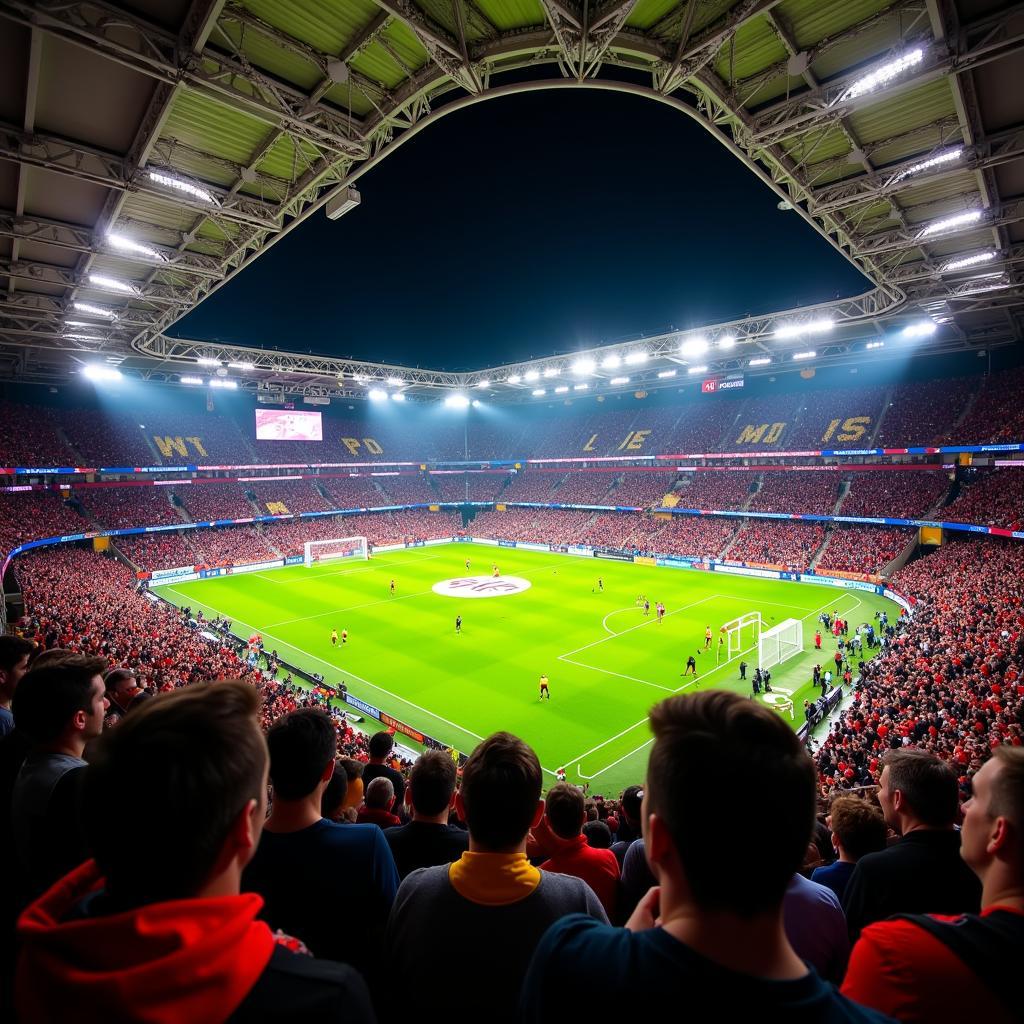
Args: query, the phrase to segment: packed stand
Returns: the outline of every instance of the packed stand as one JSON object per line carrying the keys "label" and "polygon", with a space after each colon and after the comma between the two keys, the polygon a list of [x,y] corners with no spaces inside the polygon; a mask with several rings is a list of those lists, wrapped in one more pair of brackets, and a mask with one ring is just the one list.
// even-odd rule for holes
{"label": "packed stand", "polygon": [[115,546],[123,555],[142,570],[149,571],[182,567],[196,564],[200,558],[190,542],[189,535],[196,531],[166,531],[158,533],[127,536],[116,538]]}
{"label": "packed stand", "polygon": [[551,419],[548,429],[543,434],[535,435],[533,447],[526,454],[531,458],[584,456],[588,454],[595,456],[616,455],[618,447],[632,432],[640,410],[634,405],[629,408],[604,409],[582,417],[577,413]]}
{"label": "packed stand", "polygon": [[730,434],[722,439],[722,451],[778,451],[794,447],[790,442],[799,403],[797,396],[785,393],[750,398],[738,404],[737,416],[732,425]]}
{"label": "packed stand", "polygon": [[722,450],[731,451],[733,438],[731,431],[742,403],[734,399],[722,397],[700,396],[709,400],[685,405],[671,426],[667,428],[667,436],[663,439],[659,436],[657,448],[661,452],[675,454],[700,454]]}
{"label": "packed stand", "polygon": [[501,495],[501,502],[544,502],[553,501],[553,489],[561,478],[561,472],[536,469],[529,469],[512,475]]}
{"label": "packed stand", "polygon": [[431,473],[431,479],[440,496],[440,500],[447,502],[477,501],[484,502],[495,501],[509,478],[506,471],[469,473]]}
{"label": "packed stand", "polygon": [[901,554],[915,535],[913,530],[887,527],[834,525],[828,535],[828,541],[815,567],[816,571],[825,572],[837,570],[870,574],[878,573],[886,565]]}
{"label": "packed stand", "polygon": [[963,443],[1015,443],[1024,439],[1024,407],[1019,399],[1024,387],[1024,368],[1018,367],[987,376],[978,390],[975,399],[962,423],[946,432],[941,439],[942,444]]}
{"label": "packed stand", "polygon": [[283,505],[288,514],[319,511],[331,511],[334,507],[316,488],[315,483],[311,480],[283,480],[263,482],[247,482],[245,486],[255,495],[256,503],[263,514],[283,514],[278,506]]}
{"label": "packed stand", "polygon": [[851,474],[851,484],[839,510],[841,515],[899,518],[919,518],[924,516],[938,504],[950,486],[949,476],[941,472],[892,469],[894,470],[858,471]]}
{"label": "packed stand", "polygon": [[65,435],[89,467],[120,467],[157,465],[160,461],[150,444],[151,431],[145,429],[145,412],[131,413],[105,408],[95,409],[59,409],[57,416]]}
{"label": "packed stand", "polygon": [[705,470],[681,475],[682,485],[676,493],[681,507],[720,511],[741,509],[751,497],[751,488],[761,475],[757,472],[724,470]]}
{"label": "packed stand", "polygon": [[594,516],[590,511],[510,508],[505,512],[490,510],[479,512],[467,528],[469,535],[486,538],[566,545],[578,543],[578,539]]}
{"label": "packed stand", "polygon": [[761,487],[751,500],[749,507],[750,511],[832,515],[839,497],[841,475],[838,471],[810,469],[808,470],[774,471],[763,473]]}
{"label": "packed stand", "polygon": [[85,508],[88,515],[103,529],[119,529],[179,523],[183,521],[182,514],[170,503],[170,488],[162,486],[93,486],[76,488],[73,493]]}
{"label": "packed stand", "polygon": [[962,479],[960,492],[954,501],[942,509],[937,517],[945,521],[981,524],[1008,529],[1019,529],[1024,519],[1024,469],[1013,468],[999,470],[971,472]]}
{"label": "packed stand", "polygon": [[595,516],[586,526],[579,536],[579,543],[596,547],[605,547],[642,552],[652,552],[657,550],[656,539],[661,523],[647,515],[631,513],[602,513]]}
{"label": "packed stand", "polygon": [[825,538],[825,528],[822,524],[782,521],[748,520],[738,531],[734,540],[725,555],[725,559],[741,562],[784,566],[791,569],[806,571]]}
{"label": "packed stand", "polygon": [[69,466],[77,463],[76,458],[58,433],[58,423],[53,412],[45,407],[24,405],[5,401],[0,403],[0,464],[4,467]]}
{"label": "packed stand", "polygon": [[663,523],[653,541],[655,552],[705,558],[717,558],[730,544],[742,521],[734,518],[724,517],[676,515]]}
{"label": "packed stand", "polygon": [[337,508],[343,509],[380,506],[394,504],[393,498],[381,490],[372,477],[362,476],[347,478],[326,477],[320,477],[320,484],[327,492]]}
{"label": "packed stand", "polygon": [[953,426],[962,414],[978,383],[977,379],[959,378],[953,379],[902,383],[896,386],[882,420],[874,446],[885,448],[933,446],[943,443],[942,439],[953,433],[959,435],[955,440],[971,443],[975,440]]}
{"label": "packed stand", "polygon": [[553,502],[568,504],[613,504],[608,493],[615,480],[614,471],[579,471],[567,473],[551,497]]}
{"label": "packed stand", "polygon": [[246,485],[217,480],[207,481],[195,480],[191,485],[179,484],[174,488],[176,496],[182,501],[191,519],[196,522],[207,522],[226,519],[251,518],[259,514],[269,514],[262,510],[257,510],[246,494]]}
{"label": "packed stand", "polygon": [[617,506],[633,506],[642,508],[661,507],[665,495],[672,492],[676,477],[674,471],[627,472],[623,474],[609,497]]}
{"label": "packed stand", "polygon": [[88,532],[91,526],[83,515],[67,503],[60,493],[38,491],[7,493],[0,491],[0,557],[4,557],[12,549],[28,541],[63,535]]}
{"label": "packed stand", "polygon": [[239,424],[232,418],[214,413],[193,413],[185,412],[169,413],[148,411],[139,418],[145,421],[145,433],[160,455],[160,464],[167,465],[196,464],[245,465],[256,461]]}
{"label": "packed stand", "polygon": [[882,387],[836,388],[806,392],[802,398],[798,420],[787,436],[786,445],[790,450],[812,450],[867,446],[882,414],[886,390]]}
{"label": "packed stand", "polygon": [[257,526],[241,525],[197,529],[192,531],[191,543],[199,555],[201,565],[219,566],[266,561],[279,557],[269,544],[266,536]]}
{"label": "packed stand", "polygon": [[382,487],[390,500],[378,504],[436,504],[440,499],[438,492],[432,485],[431,478],[419,473],[404,472],[400,475],[381,474],[377,479],[378,485]]}

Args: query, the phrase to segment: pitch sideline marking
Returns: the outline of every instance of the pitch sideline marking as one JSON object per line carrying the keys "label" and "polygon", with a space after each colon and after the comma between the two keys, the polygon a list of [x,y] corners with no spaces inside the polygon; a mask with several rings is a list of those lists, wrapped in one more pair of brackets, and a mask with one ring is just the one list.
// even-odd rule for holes
{"label": "pitch sideline marking", "polygon": [[614,610],[605,615],[602,621],[602,626],[607,632],[613,636],[617,636],[621,634],[609,628],[607,624],[608,619],[615,615],[628,611],[635,611],[640,609],[635,605]]}

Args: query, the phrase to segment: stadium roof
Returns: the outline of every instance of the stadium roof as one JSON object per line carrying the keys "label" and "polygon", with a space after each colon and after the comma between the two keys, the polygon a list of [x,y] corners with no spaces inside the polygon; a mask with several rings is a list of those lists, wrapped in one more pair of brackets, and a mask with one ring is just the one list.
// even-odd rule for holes
{"label": "stadium roof", "polygon": [[464,105],[530,89],[610,88],[660,101],[699,122],[875,284],[865,295],[823,307],[707,327],[707,351],[677,335],[646,340],[631,383],[659,387],[658,373],[749,369],[751,358],[790,358],[809,340],[785,329],[797,322],[831,320],[835,325],[814,347],[816,361],[839,361],[888,336],[887,326],[927,315],[940,324],[928,352],[1007,344],[1020,340],[1024,238],[1024,4],[965,0],[262,0],[138,0],[128,3],[0,0],[0,375],[26,380],[62,380],[82,361],[105,360],[144,377],[169,380],[200,371],[199,358],[233,364],[243,388],[360,395],[368,383],[394,376],[413,397],[567,367],[587,354],[462,374],[179,340],[162,332],[306,218],[319,212],[410,136]]}

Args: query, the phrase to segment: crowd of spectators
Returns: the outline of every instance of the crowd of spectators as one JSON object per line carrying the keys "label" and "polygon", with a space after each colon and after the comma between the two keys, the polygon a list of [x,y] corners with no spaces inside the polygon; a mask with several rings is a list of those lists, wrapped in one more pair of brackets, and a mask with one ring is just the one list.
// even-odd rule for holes
{"label": "crowd of spectators", "polygon": [[[489,510],[478,513],[467,528],[468,534],[486,538],[568,545],[578,543],[578,539],[594,516],[594,512],[575,510],[563,510],[510,508],[504,512]],[[611,544],[614,540],[610,537],[605,543]]]}
{"label": "crowd of spectators", "polygon": [[781,393],[754,397],[729,404],[737,406],[729,434],[722,441],[722,451],[778,451],[791,448],[790,441],[799,404],[798,397],[790,393]]}
{"label": "crowd of spectators", "polygon": [[679,515],[662,522],[652,542],[654,550],[660,553],[704,558],[719,557],[730,543],[742,521],[734,518],[705,516],[695,517]]}
{"label": "crowd of spectators", "polygon": [[553,490],[562,477],[560,472],[541,469],[530,469],[512,475],[501,496],[502,502],[544,502],[556,500],[552,497]]}
{"label": "crowd of spectators", "polygon": [[839,510],[842,515],[863,516],[881,516],[893,518],[921,518],[938,504],[950,486],[949,477],[941,471],[892,470],[858,471],[851,474],[849,489]]}
{"label": "crowd of spectators", "polygon": [[950,379],[899,383],[894,389],[875,441],[876,446],[884,448],[932,446],[944,443],[942,439],[954,431],[958,440],[973,443],[972,439],[960,429],[953,431],[953,426],[962,414],[979,382],[968,378]]}
{"label": "crowd of spectators", "polygon": [[264,482],[247,482],[244,486],[254,494],[256,502],[263,514],[271,513],[278,514],[282,511],[277,506],[283,505],[287,512],[294,514],[318,511],[330,511],[335,507],[323,496],[311,480],[283,480]]}
{"label": "crowd of spectators", "polygon": [[1011,468],[1002,470],[978,471],[963,480],[959,494],[950,504],[942,509],[939,517],[945,521],[975,523],[1010,529],[1019,529],[1024,519],[1024,469]]}
{"label": "crowd of spectators", "polygon": [[405,470],[400,474],[393,475],[389,473],[376,478],[379,485],[384,489],[390,500],[379,504],[427,504],[436,503],[441,500],[438,492],[432,483],[432,478],[420,473]]}
{"label": "crowd of spectators", "polygon": [[196,522],[204,522],[227,519],[251,518],[259,514],[268,514],[265,509],[257,509],[246,493],[246,485],[232,482],[196,480],[190,485],[180,484],[174,488],[175,495],[183,504],[192,520]]}
{"label": "crowd of spectators", "polygon": [[620,478],[610,497],[614,504],[622,506],[634,506],[642,508],[661,507],[665,496],[673,490],[676,477],[674,471],[656,471],[640,472],[625,472]]}
{"label": "crowd of spectators", "polygon": [[193,565],[202,560],[188,538],[196,531],[165,531],[158,533],[133,535],[116,538],[114,542],[117,549],[141,570],[150,571]]}
{"label": "crowd of spectators", "polygon": [[731,429],[737,416],[740,403],[734,399],[722,396],[701,396],[707,400],[685,405],[664,427],[665,433],[664,444],[661,435],[651,437],[656,449],[663,449],[665,454],[698,454],[722,450],[733,451]]}
{"label": "crowd of spectators", "polygon": [[56,536],[86,532],[91,528],[82,513],[68,504],[60,493],[37,491],[11,493],[0,491],[0,559],[17,546],[28,541]]}
{"label": "crowd of spectators", "polygon": [[73,495],[84,507],[88,516],[102,529],[117,529],[170,524],[184,521],[182,515],[170,502],[170,488],[162,486],[114,486],[110,487],[79,487],[74,490]]}
{"label": "crowd of spectators", "polygon": [[1019,442],[1024,436],[1024,407],[1019,400],[1024,384],[1024,368],[1018,367],[986,376],[975,394],[974,401],[963,420],[957,426],[946,431],[939,443],[982,443]]}
{"label": "crowd of spectators", "polygon": [[737,533],[725,556],[728,560],[784,566],[791,569],[805,571],[809,568],[814,556],[824,541],[825,529],[822,524],[814,523],[762,520],[747,520]]}
{"label": "crowd of spectators", "polygon": [[878,572],[901,553],[914,536],[913,529],[835,524],[829,531],[826,545],[816,564],[816,571],[840,570],[872,574]]}
{"label": "crowd of spectators", "polygon": [[278,557],[268,541],[267,536],[260,527],[253,525],[214,527],[191,531],[190,542],[200,556],[200,564],[218,566],[270,560]]}
{"label": "crowd of spectators", "polygon": [[852,447],[866,447],[882,415],[886,389],[882,387],[832,388],[805,392],[801,398],[797,421],[787,436],[786,447],[791,450],[810,450]]}
{"label": "crowd of spectators", "polygon": [[567,473],[551,496],[553,502],[569,504],[614,504],[609,493],[615,481],[615,474],[611,471],[589,472],[578,471]]}
{"label": "crowd of spectators", "polygon": [[751,511],[774,512],[788,512],[827,515],[832,514],[838,501],[841,475],[838,471],[810,469],[805,471],[770,471],[763,474],[761,487],[753,497],[749,507]]}
{"label": "crowd of spectators", "polygon": [[350,477],[320,477],[319,484],[325,489],[334,505],[339,509],[381,506],[394,504],[393,498],[384,492],[373,477],[362,475]]}
{"label": "crowd of spectators", "polygon": [[708,470],[682,474],[683,482],[676,494],[681,507],[723,511],[741,509],[750,498],[752,487],[760,475],[756,472],[741,470],[716,471]]}
{"label": "crowd of spectators", "polygon": [[479,501],[486,502],[496,500],[509,478],[506,471],[494,472],[485,471],[469,473],[431,473],[431,479],[442,501],[447,502]]}
{"label": "crowd of spectators", "polygon": [[131,413],[110,407],[92,408],[60,409],[55,415],[65,435],[83,461],[83,465],[91,467],[123,467],[162,464],[149,439],[154,431],[147,431],[143,425],[146,421],[144,412]]}
{"label": "crowd of spectators", "polygon": [[0,466],[6,467],[67,466],[77,465],[77,459],[58,432],[58,424],[52,411],[44,407],[31,406],[13,402],[0,401]]}

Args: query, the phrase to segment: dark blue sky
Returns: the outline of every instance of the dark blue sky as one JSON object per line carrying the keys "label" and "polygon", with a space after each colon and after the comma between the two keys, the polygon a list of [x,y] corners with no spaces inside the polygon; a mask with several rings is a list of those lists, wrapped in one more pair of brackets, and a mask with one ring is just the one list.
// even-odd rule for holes
{"label": "dark blue sky", "polygon": [[451,115],[422,131],[360,180],[362,207],[333,223],[317,213],[172,329],[174,335],[450,369],[475,368],[637,336],[856,294],[870,287],[863,277],[795,214],[777,211],[777,198],[693,120],[657,103],[607,92],[562,90],[487,101]]}

